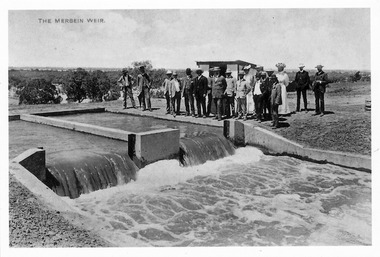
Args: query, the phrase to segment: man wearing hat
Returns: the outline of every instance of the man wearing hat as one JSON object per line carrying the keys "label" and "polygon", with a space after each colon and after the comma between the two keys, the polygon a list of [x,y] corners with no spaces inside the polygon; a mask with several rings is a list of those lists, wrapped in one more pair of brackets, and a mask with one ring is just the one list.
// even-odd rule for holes
{"label": "man wearing hat", "polygon": [[221,121],[222,113],[222,99],[227,86],[226,79],[220,73],[220,68],[218,67],[214,67],[213,72],[214,70],[214,81],[212,87],[212,96],[214,103],[216,107],[216,115],[213,119],[218,119],[218,121]]}
{"label": "man wearing hat", "polygon": [[282,90],[281,85],[278,80],[277,76],[274,74],[272,74],[269,79],[271,84],[274,86],[272,86],[271,99],[272,119],[273,119],[272,128],[274,129],[279,128],[279,112],[278,110],[280,105],[282,105]]}
{"label": "man wearing hat", "polygon": [[[177,115],[180,115],[180,111],[181,95],[181,83],[176,72],[173,72],[173,77],[170,83],[169,90],[169,94],[171,101],[171,112],[174,117]],[[174,107],[177,106],[177,108]]]}
{"label": "man wearing hat", "polygon": [[329,83],[327,73],[326,73],[322,70],[323,66],[321,65],[317,65],[316,67],[318,71],[315,75],[315,78],[313,84],[313,89],[315,96],[315,113],[312,115],[316,115],[321,114],[319,115],[324,116],[325,112],[324,103],[324,96],[326,89],[326,85]]}
{"label": "man wearing hat", "polygon": [[226,80],[227,86],[225,91],[224,94],[226,97],[226,106],[225,111],[227,118],[231,118],[231,110],[232,112],[232,116],[235,116],[235,108],[234,100],[235,96],[236,80],[231,74],[232,73],[230,69],[227,69],[226,72]]}
{"label": "man wearing hat", "polygon": [[251,89],[248,84],[246,80],[244,78],[245,73],[243,71],[239,71],[238,75],[239,77],[238,81],[236,83],[236,95],[237,107],[236,109],[237,115],[236,119],[240,119],[243,115],[245,122],[247,119],[247,107],[246,109],[247,101],[247,95],[250,91]]}
{"label": "man wearing hat", "polygon": [[140,96],[138,97],[142,100],[140,100],[143,104],[143,111],[147,110],[146,109],[147,106],[149,110],[152,111],[150,98],[151,80],[148,74],[146,74],[144,65],[141,65],[139,68],[140,73],[137,77],[137,84],[140,92]]}
{"label": "man wearing hat", "polygon": [[264,93],[266,93],[268,86],[267,88],[268,81],[266,75],[267,75],[264,71],[260,71],[256,82],[253,89],[253,98],[255,106],[256,116],[256,120],[260,122],[264,121],[263,120],[263,115],[262,117],[263,108],[262,110],[263,105],[263,101]]}
{"label": "man wearing hat", "polygon": [[170,112],[171,101],[170,98],[169,93],[169,89],[170,83],[172,79],[172,73],[169,69],[166,73],[166,77],[162,85],[162,86],[164,89],[164,93],[166,101],[166,114],[169,114]]}
{"label": "man wearing hat", "polygon": [[191,114],[194,118],[195,116],[194,99],[193,95],[194,81],[192,76],[192,72],[190,68],[187,68],[186,71],[186,76],[187,77],[183,78],[183,85],[181,95],[184,98],[185,102],[186,116],[188,116],[190,115],[190,111],[191,109]]}
{"label": "man wearing hat", "polygon": [[131,101],[133,108],[136,108],[135,102],[134,100],[132,91],[133,79],[128,73],[128,69],[127,68],[123,68],[122,72],[122,76],[118,79],[117,83],[121,88],[123,92],[123,106],[125,110],[127,107],[127,95],[131,100]]}
{"label": "man wearing hat", "polygon": [[304,104],[304,108],[306,113],[308,112],[307,107],[307,96],[306,92],[310,83],[310,78],[308,72],[304,70],[305,65],[301,64],[299,64],[299,71],[297,72],[294,80],[296,84],[297,98],[296,112],[300,112],[300,104],[301,92],[302,94]]}
{"label": "man wearing hat", "polygon": [[206,93],[207,99],[207,106],[206,104],[207,109],[206,116],[208,117],[210,115],[211,111],[211,107],[213,99],[212,96],[212,89],[214,82],[214,68],[210,68],[209,71],[208,84],[207,95]]}
{"label": "man wearing hat", "polygon": [[193,96],[195,97],[197,104],[198,117],[202,117],[201,106],[203,110],[203,118],[206,118],[206,106],[205,99],[208,87],[208,79],[204,76],[202,75],[203,71],[200,67],[196,69],[197,76],[194,80]]}
{"label": "man wearing hat", "polygon": [[265,71],[266,75],[266,79],[265,85],[266,87],[263,93],[263,100],[262,105],[263,115],[265,119],[271,120],[271,112],[272,114],[271,107],[271,96],[272,88],[274,81],[270,79],[271,76],[274,72],[274,70],[270,69]]}

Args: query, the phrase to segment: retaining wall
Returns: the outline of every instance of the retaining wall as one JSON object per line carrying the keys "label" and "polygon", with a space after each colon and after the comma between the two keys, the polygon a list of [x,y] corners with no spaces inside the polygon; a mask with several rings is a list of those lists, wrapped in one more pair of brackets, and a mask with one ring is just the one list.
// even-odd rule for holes
{"label": "retaining wall", "polygon": [[247,123],[243,123],[235,120],[226,120],[224,123],[224,135],[236,144],[246,144],[256,146],[262,149],[265,153],[277,155],[287,155],[307,160],[326,163],[329,163],[341,166],[371,172],[371,156],[360,155],[342,152],[321,150],[319,149],[308,148],[287,139],[270,131],[264,129]]}

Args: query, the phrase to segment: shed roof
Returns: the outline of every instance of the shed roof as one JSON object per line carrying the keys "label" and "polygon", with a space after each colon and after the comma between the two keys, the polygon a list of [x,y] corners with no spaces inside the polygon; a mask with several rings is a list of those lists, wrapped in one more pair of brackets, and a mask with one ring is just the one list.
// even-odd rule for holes
{"label": "shed roof", "polygon": [[256,67],[256,64],[253,63],[240,60],[225,60],[227,61],[219,60],[216,60],[212,61],[196,61],[196,64],[199,65],[208,65],[217,66],[223,64],[236,64],[244,66],[247,65],[251,65],[253,69],[254,68]]}

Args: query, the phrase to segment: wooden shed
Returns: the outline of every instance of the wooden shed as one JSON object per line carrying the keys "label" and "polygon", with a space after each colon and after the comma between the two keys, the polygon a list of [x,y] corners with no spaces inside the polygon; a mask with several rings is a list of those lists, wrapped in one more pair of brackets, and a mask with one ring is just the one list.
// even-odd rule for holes
{"label": "wooden shed", "polygon": [[237,75],[238,71],[242,70],[244,66],[251,65],[252,69],[251,68],[251,72],[255,73],[255,70],[254,70],[257,65],[253,63],[240,60],[236,60],[232,61],[196,61],[197,66],[203,70],[206,77],[208,76],[208,72],[210,68],[216,67],[220,67],[221,71],[221,75],[225,76],[225,72],[227,68],[231,70],[232,72],[232,76],[236,78],[237,78]]}

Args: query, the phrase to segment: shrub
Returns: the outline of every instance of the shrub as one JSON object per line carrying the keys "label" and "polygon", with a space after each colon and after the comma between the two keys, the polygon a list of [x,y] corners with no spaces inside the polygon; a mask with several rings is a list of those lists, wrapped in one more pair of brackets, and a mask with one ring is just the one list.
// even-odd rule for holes
{"label": "shrub", "polygon": [[86,94],[88,98],[95,102],[99,102],[103,101],[103,97],[109,93],[111,87],[111,83],[107,75],[103,72],[99,70],[95,70],[97,71],[92,72],[89,77],[85,84],[85,88]]}
{"label": "shrub", "polygon": [[44,79],[33,79],[28,81],[26,86],[21,89],[20,91],[19,104],[47,104],[52,103],[57,104],[61,102],[62,98],[59,96],[55,86],[49,82]]}
{"label": "shrub", "polygon": [[78,101],[79,103],[83,101],[86,97],[86,89],[89,78],[90,80],[89,73],[82,68],[78,68],[74,71],[70,71],[68,75],[68,78],[66,84],[64,84],[64,89],[66,93],[68,102],[69,101]]}

